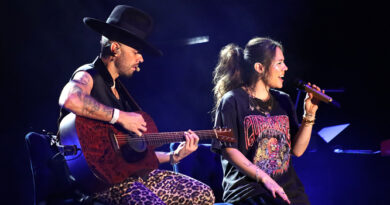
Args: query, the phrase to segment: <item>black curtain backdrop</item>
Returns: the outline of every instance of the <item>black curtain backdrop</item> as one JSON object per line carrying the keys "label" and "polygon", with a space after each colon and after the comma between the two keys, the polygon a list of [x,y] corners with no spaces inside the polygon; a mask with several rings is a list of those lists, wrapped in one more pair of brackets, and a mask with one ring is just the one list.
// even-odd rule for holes
{"label": "black curtain backdrop", "polygon": [[[349,155],[332,153],[335,147],[350,149],[379,150],[381,140],[390,139],[387,129],[388,123],[387,82],[388,65],[387,61],[389,28],[387,9],[381,1],[362,1],[338,0],[320,1],[298,0],[294,1],[222,0],[201,1],[187,0],[169,0],[163,1],[141,0],[50,0],[26,1],[1,1],[1,56],[1,98],[0,102],[2,167],[1,200],[6,204],[33,204],[32,184],[24,138],[29,131],[57,131],[56,122],[59,110],[58,98],[62,88],[69,79],[72,72],[80,65],[91,62],[98,54],[100,36],[82,24],[82,18],[87,16],[105,20],[115,5],[122,4],[132,5],[148,12],[155,20],[155,29],[149,39],[164,52],[164,57],[157,58],[145,55],[140,72],[124,82],[143,109],[153,117],[160,131],[174,131],[192,129],[209,129],[213,126],[210,112],[213,106],[212,85],[212,73],[221,47],[231,42],[244,46],[249,39],[256,36],[268,36],[284,44],[286,61],[288,68],[284,90],[296,101],[297,91],[292,85],[293,79],[298,78],[314,83],[325,89],[345,90],[341,93],[328,93],[341,104],[341,109],[324,104],[320,108],[309,149],[303,157],[294,159],[296,169],[304,184],[313,204],[389,204],[388,190],[390,167],[390,158],[377,155]],[[350,126],[329,143],[325,143],[317,134],[322,127],[350,123]],[[204,44],[184,45],[183,40],[197,36],[208,36],[210,41]],[[301,116],[303,95],[299,98],[298,112]]]}

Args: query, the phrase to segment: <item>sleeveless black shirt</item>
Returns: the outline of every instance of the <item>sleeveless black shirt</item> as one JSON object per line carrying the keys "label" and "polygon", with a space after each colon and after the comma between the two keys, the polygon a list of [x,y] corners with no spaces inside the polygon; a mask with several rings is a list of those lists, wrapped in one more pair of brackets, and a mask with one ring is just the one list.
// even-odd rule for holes
{"label": "sleeveless black shirt", "polygon": [[[98,56],[92,63],[84,65],[78,68],[72,75],[71,80],[77,72],[83,71],[87,72],[92,76],[93,80],[93,87],[91,91],[90,96],[97,100],[98,102],[110,107],[129,112],[139,111],[140,107],[135,103],[127,93],[125,86],[120,82],[119,77],[115,81],[115,86],[120,97],[118,100],[111,90],[111,88],[114,84],[114,81],[103,62]],[[58,122],[58,126],[61,121],[69,112],[65,109],[61,108],[59,117]]]}

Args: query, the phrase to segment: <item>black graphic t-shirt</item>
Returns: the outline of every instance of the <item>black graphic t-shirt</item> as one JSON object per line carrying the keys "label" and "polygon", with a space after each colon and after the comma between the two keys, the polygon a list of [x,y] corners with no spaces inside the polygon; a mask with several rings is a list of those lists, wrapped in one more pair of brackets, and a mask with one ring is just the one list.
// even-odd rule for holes
{"label": "black graphic t-shirt", "polygon": [[[269,115],[266,115],[262,112],[254,108],[251,104],[254,99],[249,96],[242,88],[237,88],[225,94],[222,99],[216,113],[215,127],[224,127],[232,129],[234,135],[237,139],[237,143],[227,143],[214,140],[212,144],[213,151],[220,153],[221,149],[228,147],[236,148],[253,163],[273,178],[286,192],[291,202],[297,204],[309,204],[309,203],[302,184],[296,174],[291,161],[292,139],[298,131],[298,122],[293,104],[289,96],[281,91],[273,90],[270,91],[273,98],[273,106]],[[222,157],[221,160],[224,173],[223,186],[224,190],[223,201],[233,203],[262,194],[270,193],[262,183],[258,183],[253,179],[243,174],[235,167]]]}
{"label": "black graphic t-shirt", "polygon": [[287,172],[289,166],[291,145],[289,131],[289,121],[287,115],[266,117],[258,115],[251,115],[245,117],[244,121],[245,137],[248,147],[256,146],[255,152],[253,157],[252,162],[259,167],[269,175],[278,175]]}

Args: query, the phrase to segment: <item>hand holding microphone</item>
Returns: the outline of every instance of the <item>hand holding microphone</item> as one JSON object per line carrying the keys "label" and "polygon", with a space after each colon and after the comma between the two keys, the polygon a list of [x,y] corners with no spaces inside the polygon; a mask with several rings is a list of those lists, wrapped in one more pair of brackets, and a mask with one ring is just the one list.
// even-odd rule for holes
{"label": "hand holding microphone", "polygon": [[326,103],[329,103],[333,101],[333,99],[329,96],[319,90],[315,89],[311,84],[307,83],[304,82],[300,80],[296,80],[295,84],[297,88],[301,89],[302,90],[312,94],[314,98],[315,98]]}

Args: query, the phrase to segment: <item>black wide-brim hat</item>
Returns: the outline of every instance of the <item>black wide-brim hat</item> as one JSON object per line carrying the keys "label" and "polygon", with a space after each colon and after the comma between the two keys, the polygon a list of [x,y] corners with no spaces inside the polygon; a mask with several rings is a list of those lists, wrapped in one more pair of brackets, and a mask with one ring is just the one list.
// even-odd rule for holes
{"label": "black wide-brim hat", "polygon": [[146,41],[146,38],[150,33],[153,27],[153,20],[149,15],[142,11],[133,7],[125,5],[117,5],[113,10],[110,15],[105,22],[93,18],[87,17],[84,18],[82,22],[95,31],[106,37],[110,40],[117,41],[139,50],[141,53],[144,52],[154,55],[161,56],[162,52]]}

